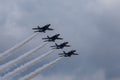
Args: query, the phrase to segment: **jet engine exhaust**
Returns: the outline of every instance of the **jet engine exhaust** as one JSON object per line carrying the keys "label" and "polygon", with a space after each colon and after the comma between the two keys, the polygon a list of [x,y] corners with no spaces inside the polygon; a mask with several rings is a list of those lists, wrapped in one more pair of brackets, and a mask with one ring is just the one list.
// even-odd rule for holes
{"label": "jet engine exhaust", "polygon": [[39,68],[33,72],[26,76],[22,79],[19,80],[31,80],[32,79],[44,71],[58,62],[58,61],[62,59],[60,56],[59,58],[58,58],[55,60],[49,63],[44,65],[44,66]]}
{"label": "jet engine exhaust", "polygon": [[0,70],[0,74],[1,74],[13,67],[17,64],[24,61],[26,59],[33,55],[35,53],[46,45],[48,43],[42,43],[44,44],[40,45],[32,50],[19,57],[16,59],[9,62],[2,66]]}
{"label": "jet engine exhaust", "polygon": [[13,52],[17,49],[21,47],[30,41],[38,35],[40,33],[35,33],[20,43],[11,48],[4,52],[0,54],[0,62],[7,58],[9,56],[13,54],[12,52]]}
{"label": "jet engine exhaust", "polygon": [[52,52],[56,50],[52,50],[50,51],[45,54],[44,54],[37,58],[29,62],[24,65],[23,65],[20,67],[11,72],[7,74],[3,77],[3,80],[7,80],[11,78],[13,76],[17,74],[25,71],[28,67],[33,65],[39,62],[46,57],[52,53],[54,53]]}

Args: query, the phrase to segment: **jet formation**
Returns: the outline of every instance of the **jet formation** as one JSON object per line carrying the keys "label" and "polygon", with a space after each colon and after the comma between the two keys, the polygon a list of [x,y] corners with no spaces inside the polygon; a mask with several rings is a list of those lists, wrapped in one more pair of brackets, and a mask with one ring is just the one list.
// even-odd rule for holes
{"label": "jet formation", "polygon": [[[45,33],[47,30],[50,31],[55,30],[51,28],[48,28],[52,25],[50,24],[46,24],[46,25],[42,27],[38,26],[36,27],[38,28],[31,28],[35,31],[33,32],[41,32]],[[47,37],[41,39],[45,41],[43,42],[55,42],[57,40],[62,40],[64,39],[60,37],[59,38],[60,34],[56,34],[52,36],[51,37],[47,35]],[[63,51],[63,53],[59,53],[59,55],[58,53],[59,57],[71,57],[73,55],[80,55],[76,53],[75,54],[76,50],[72,50],[67,52]],[[53,50],[54,49],[63,49],[65,47],[71,47],[71,46],[67,44],[70,42],[64,42],[60,44],[55,43],[55,45],[51,46]]]}
{"label": "jet formation", "polygon": [[[13,47],[9,49],[1,54],[0,55],[0,62],[4,62],[2,63],[0,63],[1,67],[0,68],[0,75],[2,78],[2,80],[10,80],[12,77],[14,80],[13,75],[15,78],[16,74],[19,74],[27,70],[29,66],[30,67],[31,67],[37,63],[38,63],[43,59],[50,55],[54,51],[57,49],[61,49],[62,50],[64,51],[62,53],[58,53],[58,58],[52,61],[45,65],[42,65],[44,66],[37,69],[33,72],[32,72],[21,79],[19,80],[30,80],[45,70],[49,67],[56,63],[64,57],[70,57],[74,55],[79,55],[75,52],[77,51],[75,50],[66,51],[62,49],[66,48],[64,47],[71,47],[71,45],[69,45],[69,42],[63,42],[59,44],[55,43],[55,45],[50,46],[51,50],[42,55],[37,57],[38,58],[32,59],[32,60],[28,62],[23,65],[22,64],[18,66],[16,66],[17,64],[22,63],[36,52],[42,48],[49,42],[56,42],[58,40],[62,40],[64,39],[60,37],[60,34],[55,34],[52,36],[47,35],[47,37],[43,38],[42,39],[44,43],[40,45],[39,45],[33,49],[29,51],[17,58],[9,61],[8,62],[4,61],[10,56],[14,54],[13,52],[17,49],[18,49],[23,46],[27,43],[33,39],[38,35],[40,35],[37,33],[46,33],[47,31],[51,31],[55,29],[49,28],[51,25],[52,24],[47,24],[41,27],[38,24],[37,28],[31,28],[33,29],[35,33],[33,34],[29,37]],[[9,70],[13,68],[15,68],[14,70],[10,71]]]}

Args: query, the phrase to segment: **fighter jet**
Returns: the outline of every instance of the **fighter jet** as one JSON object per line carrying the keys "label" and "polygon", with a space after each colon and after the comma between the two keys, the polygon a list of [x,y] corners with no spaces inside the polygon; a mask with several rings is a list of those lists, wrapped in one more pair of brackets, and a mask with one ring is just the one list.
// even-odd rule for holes
{"label": "fighter jet", "polygon": [[48,24],[42,27],[38,26],[36,27],[38,28],[31,28],[36,31],[33,32],[44,32],[45,34],[46,30],[55,30],[51,28],[48,27],[52,24]]}
{"label": "fighter jet", "polygon": [[70,45],[66,45],[69,43],[67,42],[65,42],[58,45],[56,42],[54,46],[50,46],[54,48],[52,49],[63,49],[65,47],[70,47]]}
{"label": "fighter jet", "polygon": [[52,37],[47,36],[47,38],[41,38],[46,41],[43,42],[55,42],[55,40],[63,40],[63,38],[59,38],[60,34],[55,34],[57,35],[53,35]]}
{"label": "fighter jet", "polygon": [[59,57],[71,57],[73,55],[78,55],[76,52],[75,54],[76,50],[72,50],[66,53],[64,50],[63,53],[58,54],[61,56]]}

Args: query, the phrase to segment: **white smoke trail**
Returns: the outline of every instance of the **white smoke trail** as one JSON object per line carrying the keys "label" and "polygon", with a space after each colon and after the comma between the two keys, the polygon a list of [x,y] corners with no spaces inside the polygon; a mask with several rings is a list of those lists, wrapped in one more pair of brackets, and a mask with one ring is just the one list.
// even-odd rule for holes
{"label": "white smoke trail", "polygon": [[12,61],[5,64],[5,66],[4,64],[0,70],[0,74],[1,74],[13,67],[18,63],[22,62],[23,61],[28,58],[36,52],[45,46],[47,43],[42,43],[44,44],[40,45],[32,50],[28,52],[23,55]]}
{"label": "white smoke trail", "polygon": [[2,61],[9,56],[12,55],[12,52],[21,47],[25,44],[29,42],[30,41],[40,33],[35,33],[20,43],[11,48],[4,52],[0,54],[0,63]]}
{"label": "white smoke trail", "polygon": [[3,77],[3,80],[7,80],[10,79],[10,78],[18,73],[24,72],[28,67],[34,65],[39,62],[46,57],[51,54],[54,50],[52,50],[50,51],[45,54],[44,54],[37,58],[31,61],[20,67],[11,72],[7,74]]}
{"label": "white smoke trail", "polygon": [[39,68],[33,72],[21,79],[22,80],[31,80],[32,79],[47,69],[55,64],[64,57],[60,57],[55,60],[47,64],[42,67]]}

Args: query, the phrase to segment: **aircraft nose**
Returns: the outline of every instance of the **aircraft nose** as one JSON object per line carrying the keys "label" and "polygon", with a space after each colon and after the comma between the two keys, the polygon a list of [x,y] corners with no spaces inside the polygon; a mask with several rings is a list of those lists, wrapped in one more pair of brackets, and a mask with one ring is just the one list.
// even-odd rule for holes
{"label": "aircraft nose", "polygon": [[76,52],[76,50],[73,51]]}
{"label": "aircraft nose", "polygon": [[69,42],[66,42],[67,45]]}
{"label": "aircraft nose", "polygon": [[59,36],[61,34],[56,34]]}
{"label": "aircraft nose", "polygon": [[73,52],[76,52],[76,50],[73,50]]}

